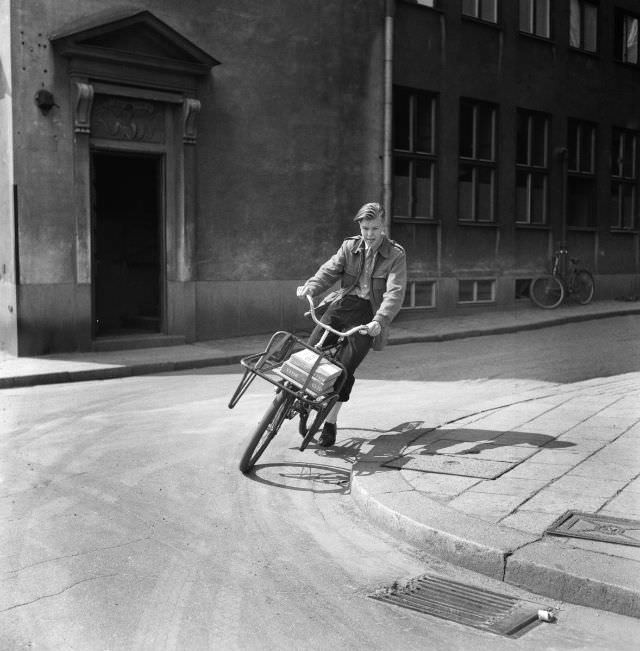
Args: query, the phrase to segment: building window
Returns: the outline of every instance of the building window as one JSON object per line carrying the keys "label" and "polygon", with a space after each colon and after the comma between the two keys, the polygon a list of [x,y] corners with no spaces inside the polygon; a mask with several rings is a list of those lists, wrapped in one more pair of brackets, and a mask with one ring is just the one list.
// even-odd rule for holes
{"label": "building window", "polygon": [[519,19],[520,31],[526,33],[545,38],[550,38],[550,0],[519,0]]}
{"label": "building window", "polygon": [[495,221],[496,169],[496,110],[493,105],[469,100],[461,100],[459,122],[459,150],[458,215],[459,220],[465,222],[491,222]]}
{"label": "building window", "polygon": [[497,23],[497,0],[463,0],[462,5],[462,14],[468,16],[489,22]]}
{"label": "building window", "polygon": [[549,117],[542,113],[519,110],[517,116],[516,161],[516,223],[541,225],[547,223],[548,205],[548,180],[549,176],[548,159]]}
{"label": "building window", "polygon": [[571,0],[570,5],[570,46],[579,49],[589,52],[597,52],[597,44],[598,5],[588,0]]}
{"label": "building window", "polygon": [[435,289],[436,285],[434,281],[411,281],[407,283],[407,288],[403,305],[403,308],[430,308],[435,306]]}
{"label": "building window", "polygon": [[574,227],[596,227],[596,191],[595,160],[596,126],[591,123],[570,119],[568,125],[568,168],[567,191],[567,225]]}
{"label": "building window", "polygon": [[611,159],[611,199],[613,223],[613,227],[618,229],[633,230],[638,227],[638,209],[637,198],[638,176],[637,170],[638,166],[638,136],[636,132],[614,128],[612,134]]}
{"label": "building window", "polygon": [[469,279],[467,280],[459,280],[458,289],[458,303],[486,303],[495,301],[495,279]]}
{"label": "building window", "polygon": [[615,30],[614,40],[615,44],[615,58],[622,62],[636,65],[640,65],[638,46],[639,17],[619,10],[616,13],[614,30]]}
{"label": "building window", "polygon": [[403,87],[394,87],[393,110],[394,143],[393,164],[394,173],[393,182],[393,219],[434,220],[434,195],[436,162],[435,141],[436,97],[432,94]]}

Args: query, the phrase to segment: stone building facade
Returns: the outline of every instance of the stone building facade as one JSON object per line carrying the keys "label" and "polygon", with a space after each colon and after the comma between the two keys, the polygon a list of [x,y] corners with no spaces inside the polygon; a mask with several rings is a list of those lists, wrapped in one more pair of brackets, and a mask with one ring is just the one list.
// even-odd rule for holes
{"label": "stone building facade", "polygon": [[141,0],[133,4],[88,0],[0,0],[0,348],[21,355],[196,341],[300,327],[302,310],[293,290],[353,231],[352,216],[364,201],[379,200],[387,206],[390,234],[407,248],[410,279],[403,318],[518,306],[526,297],[529,279],[547,269],[552,251],[563,243],[595,273],[598,299],[639,294],[638,156],[640,125],[640,71],[637,48],[638,11],[634,0],[455,0],[321,0],[182,0]]}

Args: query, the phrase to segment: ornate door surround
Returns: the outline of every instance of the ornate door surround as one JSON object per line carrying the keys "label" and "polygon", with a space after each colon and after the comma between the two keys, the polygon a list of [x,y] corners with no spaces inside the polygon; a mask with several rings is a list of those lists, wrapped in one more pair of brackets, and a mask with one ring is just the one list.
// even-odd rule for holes
{"label": "ornate door surround", "polygon": [[164,250],[166,291],[163,332],[193,338],[189,324],[196,320],[183,317],[189,310],[189,286],[194,279],[196,143],[196,118],[201,106],[197,96],[198,85],[218,61],[147,11],[121,14],[106,21],[88,21],[82,26],[61,33],[51,38],[56,51],[68,60],[74,138],[73,147],[73,183],[75,220],[76,284],[91,287],[93,275],[92,270],[91,151],[98,150],[131,153],[150,153],[162,156],[164,163]]}

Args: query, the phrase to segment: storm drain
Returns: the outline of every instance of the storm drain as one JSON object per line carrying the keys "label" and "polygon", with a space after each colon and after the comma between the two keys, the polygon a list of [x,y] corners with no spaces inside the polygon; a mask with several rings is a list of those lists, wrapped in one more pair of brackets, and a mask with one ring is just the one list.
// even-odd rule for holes
{"label": "storm drain", "polygon": [[411,580],[403,588],[396,584],[380,590],[369,596],[374,599],[419,612],[473,627],[504,636],[515,636],[522,633],[525,628],[539,620],[542,607],[507,595],[472,586],[434,575],[427,574]]}
{"label": "storm drain", "polygon": [[610,543],[634,546],[640,546],[640,521],[601,515],[590,514],[574,511],[568,511],[551,525],[544,533],[559,536],[572,537]]}

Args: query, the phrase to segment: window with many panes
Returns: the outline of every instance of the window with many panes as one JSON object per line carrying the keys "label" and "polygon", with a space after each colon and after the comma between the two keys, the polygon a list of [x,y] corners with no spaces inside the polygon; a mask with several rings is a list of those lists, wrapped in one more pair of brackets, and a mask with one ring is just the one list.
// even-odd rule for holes
{"label": "window with many panes", "polygon": [[638,206],[637,199],[638,177],[638,133],[629,130],[614,128],[612,132],[611,161],[611,202],[612,224],[613,228],[632,230],[638,228]]}
{"label": "window with many panes", "polygon": [[459,128],[458,216],[460,222],[493,222],[495,218],[496,176],[496,109],[492,104],[463,99],[460,103]]}
{"label": "window with many panes", "polygon": [[636,65],[640,65],[639,48],[639,26],[640,18],[636,15],[630,14],[621,10],[617,10],[615,18],[614,34],[615,52],[615,58],[622,62]]}
{"label": "window with many panes", "polygon": [[571,47],[590,52],[597,52],[598,7],[597,3],[590,0],[570,0],[570,30],[569,39]]}
{"label": "window with many panes", "polygon": [[498,18],[498,13],[497,0],[462,0],[462,14],[468,16],[489,22],[496,23]]}
{"label": "window with many panes", "polygon": [[534,35],[545,38],[550,38],[550,0],[519,0],[519,28],[521,32]]}
{"label": "window with many panes", "polygon": [[403,308],[426,308],[435,306],[435,289],[436,285],[434,281],[411,281],[407,283],[405,296],[403,304]]}
{"label": "window with many panes", "polygon": [[548,160],[549,118],[546,114],[522,110],[518,110],[517,117],[516,158],[516,222],[523,224],[531,224],[542,225],[547,223],[548,205],[548,183],[549,175]]}
{"label": "window with many panes", "polygon": [[568,168],[567,191],[567,225],[573,227],[595,227],[597,222],[596,205],[595,149],[596,143],[596,126],[592,123],[571,119],[568,123]]}
{"label": "window with many panes", "polygon": [[393,99],[393,219],[430,220],[434,219],[434,194],[436,163],[435,140],[436,99],[433,94],[404,87],[395,87]]}
{"label": "window with many panes", "polygon": [[485,303],[495,301],[495,279],[467,279],[458,281],[458,303]]}

